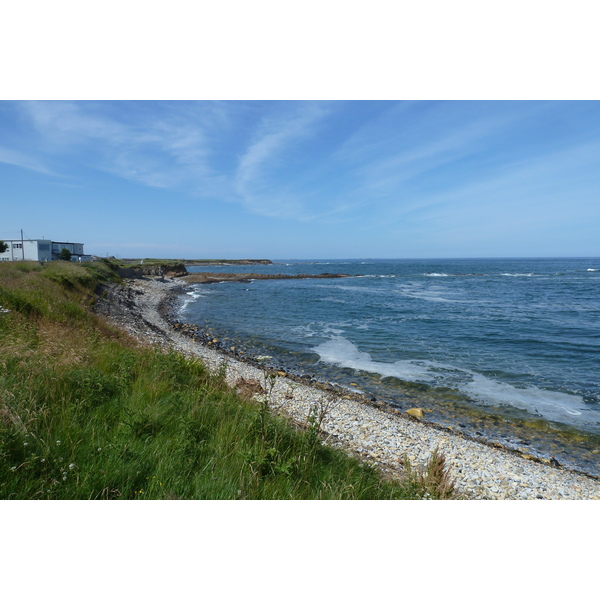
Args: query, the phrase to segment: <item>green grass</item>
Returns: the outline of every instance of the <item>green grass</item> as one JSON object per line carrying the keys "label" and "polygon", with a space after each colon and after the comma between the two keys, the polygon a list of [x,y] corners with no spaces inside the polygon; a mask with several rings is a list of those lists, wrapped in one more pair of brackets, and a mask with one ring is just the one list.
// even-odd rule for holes
{"label": "green grass", "polygon": [[59,262],[42,267],[36,263],[0,264],[0,305],[11,312],[0,312],[0,499],[388,499],[419,498],[423,491],[413,480],[402,483],[385,481],[372,469],[339,451],[322,445],[312,431],[299,430],[267,411],[264,404],[243,401],[225,384],[223,375],[211,374],[202,363],[179,354],[140,347],[123,333],[112,328],[89,310],[98,283],[115,278],[108,264],[83,265]]}

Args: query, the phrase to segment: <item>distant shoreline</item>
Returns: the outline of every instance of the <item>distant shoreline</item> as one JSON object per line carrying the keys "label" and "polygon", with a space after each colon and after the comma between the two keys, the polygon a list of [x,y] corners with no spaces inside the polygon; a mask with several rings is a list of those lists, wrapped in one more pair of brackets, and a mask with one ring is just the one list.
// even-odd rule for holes
{"label": "distant shoreline", "polygon": [[196,266],[207,265],[211,266],[216,265],[228,266],[233,265],[271,265],[275,263],[268,259],[174,259],[134,258],[128,258],[124,259],[119,259],[120,262],[135,265],[142,263],[158,263],[162,262],[169,263],[180,263],[189,266]]}
{"label": "distant shoreline", "polygon": [[293,275],[277,274],[243,273],[223,273],[202,272],[198,273],[191,273],[178,278],[188,283],[216,283],[226,281],[230,281],[247,282],[251,280],[261,280],[302,279],[307,279],[340,278],[351,277],[351,275],[326,273],[318,274],[303,274]]}

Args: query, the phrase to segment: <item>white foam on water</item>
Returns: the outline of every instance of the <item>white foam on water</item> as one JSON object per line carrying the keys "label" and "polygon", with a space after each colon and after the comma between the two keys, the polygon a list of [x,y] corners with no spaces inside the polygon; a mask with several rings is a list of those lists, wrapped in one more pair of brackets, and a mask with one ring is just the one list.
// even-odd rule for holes
{"label": "white foam on water", "polygon": [[535,416],[552,421],[574,424],[599,424],[600,414],[589,407],[580,396],[538,388],[533,386],[520,388],[493,379],[469,370],[430,361],[401,360],[391,363],[374,361],[369,353],[360,351],[357,346],[341,335],[335,335],[325,342],[313,348],[322,362],[338,366],[381,375],[381,377],[392,377],[406,381],[427,383],[438,386],[449,386],[465,394],[476,402],[496,406],[510,406],[526,411]]}
{"label": "white foam on water", "polygon": [[448,298],[447,295],[453,293],[446,290],[440,289],[439,286],[427,287],[421,287],[406,285],[400,285],[396,291],[406,297],[433,302],[448,303],[469,303],[474,301]]}
{"label": "white foam on water", "polygon": [[600,271],[600,269],[588,268],[587,271],[590,272],[596,272]]}
{"label": "white foam on water", "polygon": [[207,295],[210,292],[206,289],[195,286],[190,288],[190,290],[186,292],[181,310],[183,310],[190,304],[196,302],[200,298]]}
{"label": "white foam on water", "polygon": [[310,323],[306,324],[298,325],[292,327],[291,330],[293,332],[299,337],[314,337],[316,334],[314,327],[316,323]]}
{"label": "white foam on water", "polygon": [[509,277],[532,277],[536,274],[532,273],[503,273],[500,275],[504,276]]}
{"label": "white foam on water", "polygon": [[393,377],[408,381],[429,381],[433,378],[427,366],[413,361],[397,361],[393,363],[386,363],[373,361],[369,353],[360,351],[352,342],[340,335],[336,335],[327,341],[313,348],[323,362],[336,365],[341,367],[379,374],[383,377]]}
{"label": "white foam on water", "polygon": [[435,273],[424,273],[423,275],[427,277],[448,277],[451,275],[444,273],[437,273],[433,272]]}
{"label": "white foam on water", "polygon": [[581,396],[546,390],[532,386],[524,388],[518,388],[509,384],[503,383],[473,372],[469,372],[473,381],[459,386],[460,390],[477,401],[494,405],[509,405],[526,411],[549,420],[571,423],[595,422],[600,419],[600,415],[596,414],[596,419],[589,419],[586,414],[591,416],[589,408]]}

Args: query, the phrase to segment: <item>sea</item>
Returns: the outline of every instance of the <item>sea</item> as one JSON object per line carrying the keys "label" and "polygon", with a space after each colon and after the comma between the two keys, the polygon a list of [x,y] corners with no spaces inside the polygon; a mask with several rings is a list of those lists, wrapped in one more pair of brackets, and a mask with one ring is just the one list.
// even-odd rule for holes
{"label": "sea", "polygon": [[188,271],[299,274],[341,273],[350,277],[330,279],[282,279],[191,285],[180,310],[180,320],[195,324],[227,346],[271,368],[283,369],[291,374],[316,379],[362,395],[366,399],[404,411],[413,408],[423,408],[425,420],[437,426],[599,478],[600,474],[600,258],[537,259],[349,260],[281,260],[269,265],[231,265],[188,267]]}

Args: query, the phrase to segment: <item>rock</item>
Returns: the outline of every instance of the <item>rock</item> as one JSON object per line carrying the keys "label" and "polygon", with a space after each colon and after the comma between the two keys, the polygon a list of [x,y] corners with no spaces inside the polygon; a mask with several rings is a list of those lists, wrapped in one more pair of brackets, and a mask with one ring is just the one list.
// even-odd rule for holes
{"label": "rock", "polygon": [[411,408],[406,411],[406,413],[414,417],[419,418],[419,419],[423,417],[423,409],[419,408]]}

